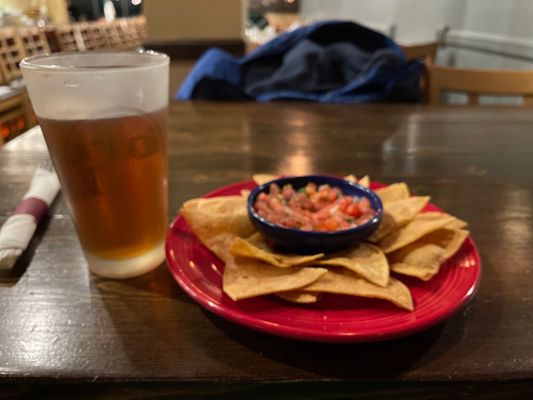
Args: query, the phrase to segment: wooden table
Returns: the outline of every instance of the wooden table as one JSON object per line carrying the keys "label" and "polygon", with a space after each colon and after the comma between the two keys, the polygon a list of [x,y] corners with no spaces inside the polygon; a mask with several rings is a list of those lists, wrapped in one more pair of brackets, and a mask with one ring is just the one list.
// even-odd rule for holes
{"label": "wooden table", "polygon": [[[138,279],[117,282],[89,275],[63,197],[57,200],[51,216],[40,227],[29,251],[10,274],[3,276],[0,288],[0,374],[4,394],[76,398],[148,396],[152,398],[202,398],[217,394],[225,398],[360,398],[393,396],[397,398],[522,398],[533,389],[533,112],[519,109],[475,108],[434,108],[386,105],[364,106],[334,106],[291,103],[262,105],[247,103],[184,103],[170,105],[170,219],[174,217],[183,201],[232,182],[249,179],[256,172],[295,174],[313,172],[366,175],[383,182],[407,181],[415,193],[431,194],[434,203],[468,222],[483,261],[483,276],[478,294],[468,306],[441,325],[410,337],[381,343],[342,345],[304,343],[257,333],[217,317],[197,306],[175,283],[165,265]],[[7,144],[0,152],[0,223],[26,190],[35,165],[48,156],[40,133],[31,131]]]}

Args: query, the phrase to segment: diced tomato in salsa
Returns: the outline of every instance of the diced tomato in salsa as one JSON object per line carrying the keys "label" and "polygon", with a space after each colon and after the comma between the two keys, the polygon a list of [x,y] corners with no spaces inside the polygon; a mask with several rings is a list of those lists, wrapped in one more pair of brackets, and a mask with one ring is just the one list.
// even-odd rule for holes
{"label": "diced tomato in salsa", "polygon": [[309,231],[326,231],[330,232],[352,228],[365,223],[375,217],[376,213],[367,197],[354,197],[343,195],[340,189],[326,184],[318,187],[315,183],[310,182],[305,187],[295,191],[291,184],[286,184],[281,188],[275,184],[271,184],[268,193],[263,192],[259,194],[254,205],[254,209],[259,216],[273,223],[286,227]]}

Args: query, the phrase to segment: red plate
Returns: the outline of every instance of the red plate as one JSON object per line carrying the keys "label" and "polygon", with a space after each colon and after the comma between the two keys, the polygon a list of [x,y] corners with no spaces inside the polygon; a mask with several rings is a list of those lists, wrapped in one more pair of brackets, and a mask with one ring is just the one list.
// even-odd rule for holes
{"label": "red plate", "polygon": [[[396,276],[411,289],[415,307],[415,312],[404,311],[387,302],[380,300],[326,294],[318,303],[310,305],[297,305],[283,301],[272,295],[235,302],[222,292],[222,275],[225,265],[197,239],[182,216],[178,215],[172,225],[166,241],[166,251],[169,268],[177,282],[188,295],[205,308],[224,318],[253,329],[272,334],[302,340],[329,342],[351,342],[378,341],[408,335],[428,328],[444,320],[468,302],[474,295],[480,278],[481,266],[479,255],[474,243],[469,236],[455,256],[445,263],[438,275],[426,283],[413,278]],[[225,196],[239,194],[242,189],[251,189],[256,186],[253,180],[234,184],[209,193],[205,197]],[[429,204],[425,210],[430,211],[441,210],[435,206]],[[372,189],[384,186],[372,182]]]}

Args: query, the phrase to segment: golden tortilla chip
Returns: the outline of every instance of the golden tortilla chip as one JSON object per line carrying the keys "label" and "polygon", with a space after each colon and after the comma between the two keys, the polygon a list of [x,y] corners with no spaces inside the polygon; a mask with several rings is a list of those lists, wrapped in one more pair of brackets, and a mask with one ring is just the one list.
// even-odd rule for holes
{"label": "golden tortilla chip", "polygon": [[248,239],[236,238],[233,242],[230,250],[232,255],[237,256],[246,257],[256,259],[277,267],[284,268],[306,264],[323,257],[325,253],[321,253],[313,255],[302,255],[282,254],[273,252],[268,246],[260,233],[256,233]]}
{"label": "golden tortilla chip", "polygon": [[351,183],[357,183],[357,177],[356,179],[355,175],[351,174],[350,175],[344,176],[343,179]]}
{"label": "golden tortilla chip", "polygon": [[469,232],[462,230],[455,230],[447,228],[442,228],[426,235],[415,242],[392,253],[388,256],[392,271],[406,275],[413,276],[425,281],[430,279],[438,273],[443,262],[457,252],[469,234]]}
{"label": "golden tortilla chip", "polygon": [[368,188],[370,185],[370,179],[368,175],[365,176],[359,179],[356,178],[355,175],[352,174],[345,176],[343,179],[347,181],[352,183],[356,183],[360,185]]}
{"label": "golden tortilla chip", "polygon": [[344,252],[331,255],[332,258],[321,260],[314,264],[318,265],[337,266],[345,268],[355,273],[360,277],[365,279],[379,286],[386,287],[389,280],[389,267],[387,259],[381,250],[377,247],[363,242],[361,245]]}
{"label": "golden tortilla chip", "polygon": [[384,212],[380,223],[377,229],[369,236],[368,241],[376,243],[392,232],[409,223],[425,206],[431,198],[427,196],[414,196],[408,198],[386,203],[384,206]]}
{"label": "golden tortilla chip", "polygon": [[404,227],[393,232],[386,236],[383,240],[379,242],[379,246],[384,253],[388,254],[409,244],[414,242],[427,234],[444,227],[452,221],[453,221],[453,217],[444,213],[436,212],[425,212],[418,215]]}
{"label": "golden tortilla chip", "polygon": [[321,293],[309,292],[297,290],[293,291],[281,292],[275,293],[275,295],[287,301],[295,303],[304,304],[308,304],[315,303],[321,298]]}
{"label": "golden tortilla chip", "polygon": [[413,243],[397,251],[399,254],[390,258],[391,266],[391,270],[397,273],[415,277],[425,281],[431,279],[439,270],[441,265],[445,260],[444,253],[444,249],[435,244],[426,244],[417,246]]}
{"label": "golden tortilla chip", "polygon": [[348,295],[362,297],[383,299],[391,302],[399,307],[410,311],[414,310],[413,302],[411,294],[408,288],[401,282],[394,278],[390,278],[387,287],[380,287],[358,277],[350,271],[339,269],[332,269],[323,275],[315,282],[305,287],[305,291],[310,291],[323,292]]}
{"label": "golden tortilla chip", "polygon": [[370,186],[370,179],[368,175],[365,175],[365,176],[361,178],[356,182],[360,185],[364,187],[369,188]]}
{"label": "golden tortilla chip", "polygon": [[461,229],[450,229],[448,225],[446,225],[445,228],[438,230],[427,235],[421,238],[418,242],[421,243],[435,243],[441,247],[445,249],[444,257],[447,259],[451,258],[461,247],[464,242],[469,235],[469,231]]}
{"label": "golden tortilla chip", "polygon": [[453,221],[446,225],[446,228],[458,230],[466,228],[468,224],[464,221],[458,218],[454,217],[453,216]]}
{"label": "golden tortilla chip", "polygon": [[256,232],[249,220],[246,208],[246,199],[240,196],[227,196],[221,197],[194,199],[185,202],[182,208],[182,214],[196,235],[202,242],[205,245],[221,259],[225,261],[230,254],[229,251],[231,244],[236,237],[247,237]]}
{"label": "golden tortilla chip", "polygon": [[240,257],[235,257],[229,256],[226,262],[223,278],[223,291],[235,301],[278,292],[283,292],[298,289],[310,284],[328,271],[323,268],[302,267],[284,268],[273,268],[269,265],[253,259]]}
{"label": "golden tortilla chip", "polygon": [[263,184],[279,178],[279,176],[270,174],[254,174],[253,177],[254,182],[258,185],[262,185]]}
{"label": "golden tortilla chip", "polygon": [[386,203],[403,199],[410,197],[410,193],[407,184],[403,183],[394,183],[386,187],[374,190],[384,204]]}

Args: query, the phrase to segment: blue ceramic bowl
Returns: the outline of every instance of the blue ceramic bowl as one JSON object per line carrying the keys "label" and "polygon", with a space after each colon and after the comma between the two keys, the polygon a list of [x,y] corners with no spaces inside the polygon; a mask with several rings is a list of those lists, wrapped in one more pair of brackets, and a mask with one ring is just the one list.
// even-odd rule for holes
{"label": "blue ceramic bowl", "polygon": [[[285,250],[302,254],[308,254],[320,252],[331,252],[355,245],[367,238],[378,226],[383,214],[383,206],[381,200],[372,190],[337,177],[314,175],[291,177],[277,179],[256,187],[249,196],[247,204],[248,215],[255,228],[261,232],[270,243]],[[325,184],[339,188],[344,195],[352,196],[365,197],[369,200],[373,209],[377,212],[375,217],[366,223],[353,228],[332,232],[326,232],[304,231],[285,227],[272,223],[258,215],[254,210],[253,206],[259,194],[263,192],[268,193],[270,184],[275,183],[280,187],[290,182],[295,190],[304,187],[310,182],[314,182],[318,186]]]}

